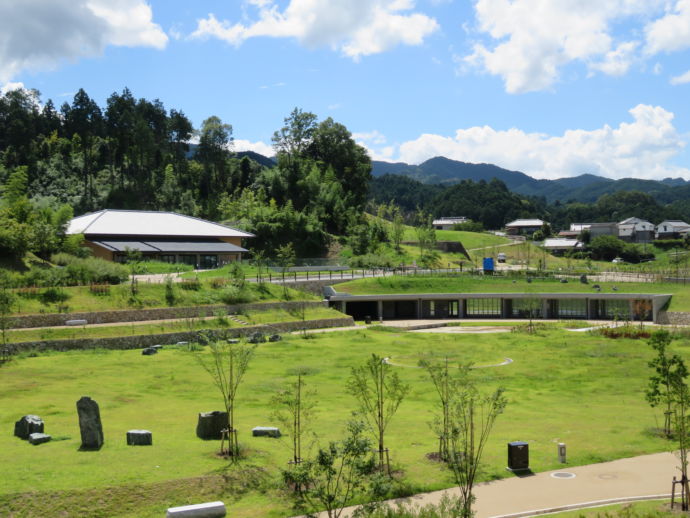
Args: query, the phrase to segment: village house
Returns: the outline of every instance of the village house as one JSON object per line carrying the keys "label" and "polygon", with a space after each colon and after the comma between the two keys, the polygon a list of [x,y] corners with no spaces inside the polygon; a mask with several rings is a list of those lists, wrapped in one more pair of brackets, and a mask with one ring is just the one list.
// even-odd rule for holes
{"label": "village house", "polygon": [[458,224],[464,223],[468,221],[466,217],[441,217],[441,218],[433,220],[432,224],[435,230],[453,230],[454,226]]}
{"label": "village house", "polygon": [[683,221],[677,220],[665,220],[657,225],[655,235],[656,239],[677,239],[686,236],[690,230],[690,225]]}
{"label": "village house", "polygon": [[530,235],[542,228],[544,221],[539,219],[517,219],[505,225],[507,235]]}

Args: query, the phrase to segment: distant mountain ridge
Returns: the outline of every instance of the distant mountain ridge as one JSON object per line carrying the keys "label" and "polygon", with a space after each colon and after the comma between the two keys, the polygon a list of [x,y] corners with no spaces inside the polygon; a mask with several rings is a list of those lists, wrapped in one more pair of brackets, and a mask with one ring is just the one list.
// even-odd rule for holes
{"label": "distant mountain ridge", "polygon": [[649,194],[656,198],[676,199],[672,191],[679,188],[683,191],[690,191],[690,182],[680,178],[667,178],[660,181],[629,178],[615,180],[591,174],[584,174],[574,177],[551,180],[535,179],[524,173],[505,169],[492,164],[475,164],[453,160],[443,157],[434,157],[418,165],[372,161],[372,176],[379,177],[389,173],[408,177],[426,184],[436,184],[451,185],[463,180],[486,181],[496,178],[505,183],[508,189],[519,194],[546,198],[549,203],[557,201],[565,202],[571,200],[588,203],[596,201],[601,195],[621,191],[638,190]]}

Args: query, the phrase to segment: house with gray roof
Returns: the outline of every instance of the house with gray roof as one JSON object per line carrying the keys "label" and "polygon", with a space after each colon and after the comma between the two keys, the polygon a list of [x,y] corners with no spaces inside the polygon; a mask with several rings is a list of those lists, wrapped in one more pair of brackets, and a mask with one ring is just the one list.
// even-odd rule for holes
{"label": "house with gray roof", "polygon": [[248,252],[242,245],[242,239],[254,237],[254,235],[222,224],[171,212],[120,210],[107,209],[73,218],[68,225],[67,234],[83,234],[85,239],[84,244],[92,250],[95,257],[118,262],[124,262],[131,251],[140,252],[145,259],[153,259],[166,262],[189,264],[201,269],[214,268],[233,261],[241,260],[243,254]]}

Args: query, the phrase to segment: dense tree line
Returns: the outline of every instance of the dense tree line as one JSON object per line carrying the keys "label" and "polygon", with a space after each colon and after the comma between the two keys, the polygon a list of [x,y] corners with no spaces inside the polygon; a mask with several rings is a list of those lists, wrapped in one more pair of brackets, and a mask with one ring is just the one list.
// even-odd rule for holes
{"label": "dense tree line", "polygon": [[[265,167],[246,157],[239,158],[232,151],[233,127],[216,116],[209,116],[197,131],[182,110],[168,109],[158,100],[136,99],[126,87],[121,93],[113,93],[102,108],[81,88],[70,103],[64,103],[58,110],[50,99],[43,104],[38,92],[21,89],[9,91],[0,97],[0,185],[6,185],[17,171],[24,171],[26,197],[32,207],[49,207],[54,211],[63,204],[71,206],[76,214],[102,209],[170,210],[214,220],[225,220],[257,234],[253,248],[271,252],[299,235],[298,252],[303,255],[321,254],[334,235],[346,234],[348,228],[362,223],[370,178],[371,163],[365,149],[355,143],[346,127],[330,118],[320,122],[314,114],[295,109],[273,137],[277,164],[273,167]],[[18,220],[6,210],[3,217]],[[190,150],[190,144],[195,138],[199,142]],[[10,205],[3,195],[2,207]]]}

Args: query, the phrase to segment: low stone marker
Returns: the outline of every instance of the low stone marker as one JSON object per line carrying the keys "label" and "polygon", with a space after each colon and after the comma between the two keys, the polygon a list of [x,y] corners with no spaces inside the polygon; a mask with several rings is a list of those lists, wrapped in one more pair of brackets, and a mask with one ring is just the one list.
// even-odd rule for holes
{"label": "low stone marker", "polygon": [[281,433],[278,427],[263,427],[259,426],[252,429],[252,437],[266,437],[277,438],[281,437]]}
{"label": "low stone marker", "polygon": [[282,336],[278,334],[274,334],[269,336],[269,342],[277,342],[282,340]]}
{"label": "low stone marker", "polygon": [[212,502],[176,507],[168,508],[166,515],[166,518],[221,518],[226,516],[226,509],[224,503],[220,501]]}
{"label": "low stone marker", "polygon": [[159,350],[153,347],[148,347],[142,350],[142,355],[152,355],[157,354],[158,351]]}
{"label": "low stone marker", "polygon": [[199,413],[198,418],[198,422],[196,430],[196,435],[201,439],[221,439],[221,431],[228,427],[228,413],[223,411],[212,411],[214,412]]}
{"label": "low stone marker", "polygon": [[32,433],[44,433],[44,422],[39,416],[33,415],[25,415],[19,420],[15,422],[14,435],[26,441]]}
{"label": "low stone marker", "polygon": [[97,450],[101,448],[104,442],[104,438],[103,434],[99,408],[98,403],[87,396],[83,396],[76,404],[79,418],[79,422],[82,445],[80,449],[91,450]]}
{"label": "low stone marker", "polygon": [[127,445],[140,445],[144,446],[148,445],[152,445],[152,433],[147,430],[130,430],[126,433]]}
{"label": "low stone marker", "polygon": [[263,333],[259,331],[255,331],[248,336],[247,341],[248,343],[255,344],[262,343],[266,342],[266,339]]}
{"label": "low stone marker", "polygon": [[86,325],[88,324],[87,320],[81,319],[75,319],[73,320],[67,320],[65,323],[66,326],[81,326]]}
{"label": "low stone marker", "polygon": [[189,342],[185,341],[180,341],[175,344],[178,346],[185,346],[189,345]]}
{"label": "low stone marker", "polygon": [[37,445],[48,442],[52,439],[51,435],[43,433],[31,433],[28,438],[29,443],[33,445]]}
{"label": "low stone marker", "polygon": [[159,350],[163,348],[163,345],[161,345],[157,344],[157,345],[150,346],[150,348],[157,350]]}
{"label": "low stone marker", "polygon": [[227,343],[230,344],[239,344],[240,342],[240,340],[238,339],[227,339]]}

